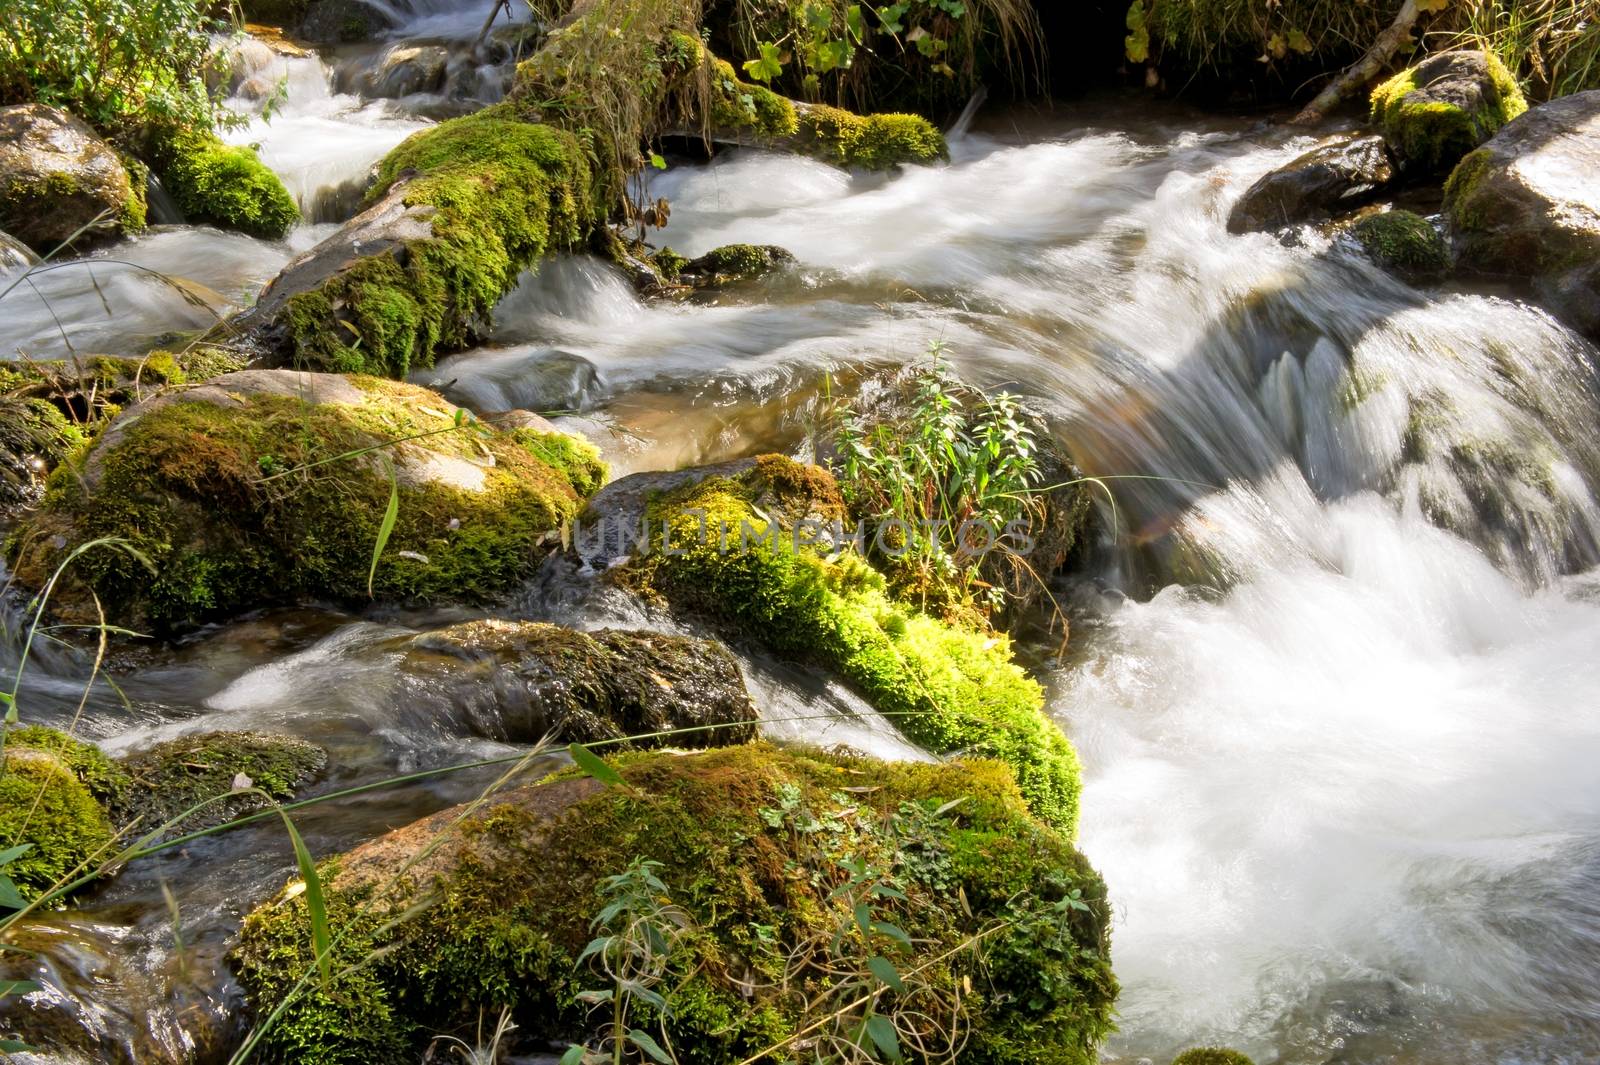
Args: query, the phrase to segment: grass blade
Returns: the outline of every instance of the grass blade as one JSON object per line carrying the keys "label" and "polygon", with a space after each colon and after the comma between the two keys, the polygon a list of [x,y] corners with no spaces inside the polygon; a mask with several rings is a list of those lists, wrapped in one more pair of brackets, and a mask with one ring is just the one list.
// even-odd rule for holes
{"label": "grass blade", "polygon": [[396,524],[399,508],[398,485],[395,469],[391,461],[385,456],[384,462],[391,483],[391,494],[375,543],[369,572],[368,589],[369,598],[373,598],[375,577],[379,561],[385,549]]}
{"label": "grass blade", "polygon": [[331,938],[322,888],[315,862],[288,813],[279,810],[290,838],[301,878],[305,885],[306,902],[312,927],[313,945],[317,963],[324,987],[331,983]]}
{"label": "grass blade", "polygon": [[587,775],[609,786],[625,789],[628,787],[621,775],[603,759],[581,744],[571,743],[567,748],[575,764]]}

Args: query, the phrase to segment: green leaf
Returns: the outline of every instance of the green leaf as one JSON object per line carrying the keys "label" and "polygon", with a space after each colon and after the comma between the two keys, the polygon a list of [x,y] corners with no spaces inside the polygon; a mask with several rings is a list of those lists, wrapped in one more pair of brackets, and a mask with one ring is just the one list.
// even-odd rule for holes
{"label": "green leaf", "polygon": [[0,980],[0,998],[10,995],[25,995],[40,990],[42,985],[33,980]]}
{"label": "green leaf", "polygon": [[22,1053],[34,1050],[30,1045],[18,1040],[8,1039],[0,1039],[0,1052],[9,1054],[14,1053]]}
{"label": "green leaf", "polygon": [[15,910],[26,909],[27,903],[10,877],[0,874],[0,908]]}
{"label": "green leaf", "polygon": [[908,934],[896,925],[890,922],[878,921],[871,925],[873,930],[887,935],[906,946],[910,946],[912,942]]}
{"label": "green leaf", "polygon": [[572,1044],[560,1059],[559,1065],[582,1065],[585,1055],[585,1048],[577,1044]]}
{"label": "green leaf", "polygon": [[891,1021],[882,1015],[875,1014],[867,1018],[865,1025],[866,1032],[874,1044],[889,1062],[897,1063],[903,1061],[896,1031]]}
{"label": "green leaf", "polygon": [[627,788],[627,784],[618,772],[600,757],[581,744],[573,743],[568,746],[568,751],[577,767],[587,775],[604,784],[612,787]]}
{"label": "green leaf", "polygon": [[652,167],[658,170],[665,170],[667,167],[667,162],[663,156],[655,152],[651,152],[649,158],[650,163]]}
{"label": "green leaf", "polygon": [[314,951],[322,982],[325,987],[332,981],[330,928],[321,883],[314,860],[303,839],[287,813],[280,808],[280,813],[293,848],[300,876],[305,885],[306,903],[311,924]]}
{"label": "green leaf", "polygon": [[637,1029],[633,1029],[628,1032],[627,1037],[629,1041],[649,1055],[652,1059],[665,1065],[672,1065],[672,1060],[653,1038],[643,1031]]}
{"label": "green leaf", "polygon": [[1127,59],[1134,63],[1145,63],[1149,58],[1150,37],[1148,29],[1146,12],[1143,0],[1134,0],[1128,10],[1126,17],[1126,26],[1129,32],[1125,39],[1125,51]]}
{"label": "green leaf", "polygon": [[878,956],[873,956],[867,960],[867,966],[871,973],[881,982],[895,991],[900,992],[904,990],[902,981],[895,966],[885,958]]}
{"label": "green leaf", "polygon": [[781,55],[776,44],[769,42],[758,45],[760,57],[743,63],[744,72],[753,80],[763,82],[769,82],[781,75],[783,70]]}
{"label": "green leaf", "polygon": [[1287,38],[1287,43],[1290,50],[1302,54],[1313,52],[1313,44],[1307,35],[1296,27],[1290,31]]}
{"label": "green leaf", "polygon": [[372,556],[368,582],[368,597],[373,598],[375,576],[380,558],[384,551],[397,521],[399,507],[398,482],[392,462],[385,456],[383,460],[391,483],[391,493],[385,514],[379,528]]}
{"label": "green leaf", "polygon": [[32,850],[34,845],[30,843],[23,843],[0,851],[0,870],[20,857]]}
{"label": "green leaf", "polygon": [[861,5],[853,4],[846,9],[846,28],[851,37],[857,42],[863,41],[866,27]]}

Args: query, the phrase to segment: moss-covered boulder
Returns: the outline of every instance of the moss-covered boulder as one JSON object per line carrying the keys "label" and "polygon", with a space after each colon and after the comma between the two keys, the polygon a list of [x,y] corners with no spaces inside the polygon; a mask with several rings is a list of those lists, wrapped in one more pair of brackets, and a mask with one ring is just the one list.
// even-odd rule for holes
{"label": "moss-covered boulder", "polygon": [[1428,219],[1409,211],[1397,209],[1365,216],[1350,227],[1350,235],[1377,264],[1411,282],[1439,278],[1450,268],[1451,260],[1449,249],[1441,233]]}
{"label": "moss-covered boulder", "polygon": [[1394,178],[1394,170],[1382,137],[1345,135],[1334,138],[1257,180],[1229,212],[1228,229],[1234,233],[1258,232],[1309,222],[1326,221],[1357,208],[1377,195]]}
{"label": "moss-covered boulder", "polygon": [[62,460],[84,438],[81,429],[69,421],[55,405],[43,399],[0,396],[0,518],[17,505],[36,501],[46,472]]}
{"label": "moss-covered boulder", "polygon": [[573,542],[574,551],[551,564],[572,566],[574,557],[615,583],[721,625],[732,638],[755,642],[778,654],[830,671],[854,687],[909,738],[938,755],[962,751],[1003,761],[1014,769],[1023,794],[1037,815],[1069,837],[1075,832],[1080,784],[1076,752],[1058,727],[1043,712],[1043,691],[1014,661],[1007,637],[986,627],[937,618],[893,597],[884,578],[851,550],[838,551],[831,527],[846,520],[845,504],[831,473],[775,455],[667,475],[640,474],[618,480],[595,497]]}
{"label": "moss-covered boulder", "polygon": [[142,228],[145,222],[144,184],[135,184],[118,153],[82,121],[57,108],[36,103],[0,107],[0,228],[43,254],[70,240],[78,247]]}
{"label": "moss-covered boulder", "polygon": [[1514,77],[1495,54],[1479,51],[1456,51],[1436,54],[1381,84],[1371,95],[1371,119],[1407,168],[1423,172],[1444,172],[1529,107]]}
{"label": "moss-covered boulder", "polygon": [[[682,1065],[727,1065],[802,1033],[834,1030],[827,1015],[872,992],[875,1011],[939,1047],[964,1040],[961,1060],[1010,1065],[1090,1065],[1110,1025],[1116,986],[1109,963],[1108,906],[1102,881],[1065,838],[1030,814],[1005,767],[996,763],[898,764],[778,750],[758,744],[693,755],[633,754],[614,759],[625,786],[611,789],[570,775],[496,797],[477,810],[451,809],[358,848],[323,867],[330,921],[339,932],[331,987],[310,980],[266,1032],[260,1061],[380,1064],[414,1061],[431,1035],[466,1028],[509,1007],[520,1039],[594,1043],[610,1015],[579,996],[615,987],[579,960],[588,942],[619,922],[594,924],[607,879],[649,860],[662,888],[650,905],[670,905],[674,931],[644,989],[662,999],[669,1018],[636,995],[629,1025],[670,1039]],[[258,1016],[277,1006],[303,974],[315,969],[304,893],[291,889],[248,916],[232,962]],[[837,1030],[862,1023],[858,1008],[844,1010]],[[892,966],[898,989],[871,975]]]}
{"label": "moss-covered boulder", "polygon": [[[141,750],[114,764],[120,779],[116,793],[105,800],[115,825],[135,825],[142,836],[173,820],[170,832],[192,831],[226,822],[267,807],[271,802],[291,799],[326,768],[327,754],[322,747],[295,737],[251,731],[218,731],[185,736]],[[195,806],[203,808],[182,817]]]}
{"label": "moss-covered boulder", "polygon": [[1459,163],[1445,187],[1445,206],[1460,267],[1476,273],[1529,280],[1551,308],[1592,337],[1600,341],[1600,183],[1593,178],[1600,170],[1600,89],[1573,95],[1533,108]]}
{"label": "moss-covered boulder", "polygon": [[1185,1051],[1175,1058],[1172,1065],[1254,1065],[1253,1060],[1241,1052],[1226,1048],[1202,1047]]}
{"label": "moss-covered boulder", "polygon": [[733,244],[719,247],[693,259],[686,260],[665,249],[651,257],[651,261],[668,281],[694,288],[715,288],[759,279],[794,264],[796,258],[784,248],[768,245]]}
{"label": "moss-covered boulder", "polygon": [[291,262],[236,325],[252,343],[275,360],[310,369],[365,373],[397,378],[432,363],[438,354],[463,348],[487,330],[491,310],[524,270],[554,252],[580,246],[596,222],[589,163],[577,140],[569,134],[491,109],[417,132],[383,159],[369,205],[332,237]]}
{"label": "moss-covered boulder", "polygon": [[211,133],[184,132],[155,138],[152,153],[165,188],[189,223],[206,223],[267,239],[283,238],[300,218],[299,208],[279,177],[261,162],[254,150],[246,146],[227,145]]}
{"label": "moss-covered boulder", "polygon": [[[244,371],[134,405],[113,421],[91,449],[54,473],[42,507],[9,541],[17,580],[36,588],[76,546],[104,537],[122,538],[131,551],[101,548],[80,557],[55,604],[67,613],[89,613],[86,595],[92,589],[114,619],[131,626],[166,630],[267,605],[307,600],[428,602],[490,599],[527,575],[605,475],[593,447],[566,436],[483,426],[426,389],[384,380],[276,371]],[[393,499],[393,526],[374,572],[372,558]]]}
{"label": "moss-covered boulder", "polygon": [[85,873],[95,859],[108,857],[113,835],[105,812],[91,790],[74,771],[74,750],[52,742],[29,743],[30,736],[9,734],[0,763],[0,851],[24,845],[30,848],[3,869],[26,899]]}
{"label": "moss-covered boulder", "polygon": [[[648,632],[605,630],[581,632],[550,624],[488,620],[465,623],[404,640],[397,667],[406,675],[408,691],[460,711],[477,734],[501,741],[532,743],[548,736],[567,742],[590,742],[638,736],[645,747],[665,744],[693,748],[744,742],[754,738],[757,712],[746,690],[737,661],[720,643],[710,640]],[[650,735],[684,728],[694,730],[669,736]]]}

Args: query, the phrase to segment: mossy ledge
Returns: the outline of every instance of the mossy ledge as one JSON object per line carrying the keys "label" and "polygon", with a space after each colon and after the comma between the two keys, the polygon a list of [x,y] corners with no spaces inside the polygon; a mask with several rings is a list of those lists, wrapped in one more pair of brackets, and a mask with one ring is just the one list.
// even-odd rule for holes
{"label": "mossy ledge", "polygon": [[[434,1033],[469,1032],[478,1019],[509,1008],[522,1038],[561,1041],[593,1040],[604,1019],[576,996],[603,983],[575,961],[591,936],[599,882],[639,859],[661,861],[660,878],[690,923],[657,990],[671,1007],[666,1029],[683,1065],[726,1065],[791,1037],[818,1017],[819,986],[805,959],[851,925],[848,861],[859,863],[904,897],[878,896],[876,912],[908,933],[912,946],[893,955],[902,973],[916,969],[932,988],[971,987],[961,995],[966,1061],[1005,1065],[1089,1065],[1108,1030],[1117,986],[1109,965],[1108,905],[1102,880],[1063,837],[1031,816],[1005,766],[980,760],[940,764],[887,763],[751,745],[693,755],[629,754],[613,760],[628,788],[605,790],[595,780],[567,775],[501,796],[469,815],[417,864],[406,865],[463,812],[447,810],[323,865],[330,922],[338,930],[332,987],[312,984],[288,1005],[259,1048],[262,1062],[410,1063]],[[273,1009],[313,963],[304,893],[291,890],[248,916],[232,961],[257,1015]],[[660,1017],[637,1005],[630,1022],[654,1031]],[[890,992],[880,1008],[898,1008]]]}
{"label": "mossy ledge", "polygon": [[121,537],[149,563],[148,568],[126,552],[105,547],[80,556],[54,605],[65,615],[87,614],[91,589],[119,623],[163,632],[263,606],[307,600],[367,601],[370,560],[393,488],[398,498],[397,520],[371,585],[372,598],[394,601],[487,600],[527,575],[605,471],[594,450],[581,443],[523,431],[505,432],[473,422],[427,389],[384,380],[276,371],[244,371],[134,406],[117,418],[92,447],[54,471],[41,510],[17,531],[8,545],[19,583],[37,588],[76,546],[101,537]]}
{"label": "mossy ledge", "polygon": [[843,515],[843,503],[830,473],[777,456],[766,456],[744,473],[706,478],[651,502],[651,528],[671,530],[671,553],[659,549],[629,565],[620,578],[679,607],[711,617],[779,653],[824,666],[849,682],[910,739],[937,755],[962,751],[1003,761],[1015,772],[1021,791],[1036,815],[1070,838],[1076,833],[1080,784],[1077,754],[1058,726],[1043,713],[1043,690],[1013,661],[1010,643],[1003,634],[935,618],[892,598],[882,575],[851,553],[832,560],[804,544],[796,551],[793,522],[810,517],[830,521]]}

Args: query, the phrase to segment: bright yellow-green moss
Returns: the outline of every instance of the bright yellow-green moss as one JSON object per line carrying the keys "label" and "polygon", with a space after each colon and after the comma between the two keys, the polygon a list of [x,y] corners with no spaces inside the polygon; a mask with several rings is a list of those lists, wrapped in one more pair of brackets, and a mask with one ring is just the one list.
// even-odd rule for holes
{"label": "bright yellow-green moss", "polygon": [[1370,100],[1371,119],[1396,151],[1409,162],[1426,169],[1448,168],[1529,107],[1515,78],[1496,55],[1485,53],[1492,91],[1484,106],[1472,112],[1450,103],[1411,97],[1419,88],[1416,68],[1406,69],[1374,89]]}
{"label": "bright yellow-green moss", "polygon": [[1254,1065],[1253,1060],[1238,1051],[1222,1048],[1207,1047],[1205,1048],[1195,1048],[1184,1052],[1175,1059],[1172,1065]]}
{"label": "bright yellow-green moss", "polygon": [[948,150],[943,135],[926,119],[916,115],[900,114],[859,115],[833,107],[806,105],[799,114],[799,137],[814,147],[822,157],[840,165],[879,171],[903,163],[928,164],[948,156]]}
{"label": "bright yellow-green moss", "polygon": [[[1108,1030],[1117,986],[1109,967],[1108,906],[1102,881],[1067,841],[1031,816],[1005,767],[985,760],[932,764],[887,763],[750,745],[692,755],[628,754],[613,760],[630,789],[604,791],[591,781],[564,776],[486,805],[392,893],[382,894],[404,859],[428,842],[427,833],[357,851],[325,866],[330,920],[342,933],[333,988],[310,987],[268,1032],[261,1061],[375,1065],[414,1061],[426,1038],[509,1008],[520,1034],[535,1040],[591,1040],[606,1018],[575,997],[601,982],[575,962],[591,935],[599,882],[639,858],[656,860],[671,898],[692,920],[658,990],[672,1009],[668,1030],[681,1065],[728,1065],[793,1035],[818,1016],[818,972],[804,967],[805,955],[852,925],[843,860],[861,862],[901,896],[877,896],[875,915],[904,929],[914,944],[895,961],[907,974],[919,967],[934,987],[962,987],[963,1060],[996,1065],[1089,1065]],[[313,963],[303,895],[270,902],[247,918],[233,961],[257,1013],[271,1009]],[[631,1019],[654,1031],[653,1011],[639,1006]],[[982,930],[985,935],[972,949],[951,949]]]}
{"label": "bright yellow-green moss", "polygon": [[8,743],[0,769],[0,850],[28,843],[32,848],[7,866],[5,871],[26,897],[35,896],[49,887],[87,871],[87,864],[109,846],[112,836],[104,812],[84,783],[80,781],[63,759],[48,750]]}
{"label": "bright yellow-green moss", "polygon": [[[365,601],[371,556],[391,493],[390,476],[377,453],[314,463],[452,425],[434,392],[372,378],[356,378],[365,396],[361,404],[309,403],[294,397],[256,393],[231,406],[178,399],[141,414],[114,442],[56,470],[43,507],[11,541],[19,581],[37,588],[73,546],[103,536],[123,537],[149,561],[151,570],[118,551],[98,550],[80,558],[72,572],[97,593],[114,619],[166,628],[275,603],[314,599]],[[471,424],[386,451],[400,462],[422,449],[481,469],[481,490],[401,475],[398,517],[372,587],[380,601],[486,600],[527,575],[558,527],[576,514],[588,489],[604,480],[604,468],[594,451],[578,443],[548,442],[537,455],[522,437]]]}
{"label": "bright yellow-green moss", "polygon": [[768,88],[741,81],[730,63],[719,59],[711,63],[711,80],[710,123],[717,128],[749,129],[763,137],[782,138],[795,135],[800,127],[795,107],[791,101]]}
{"label": "bright yellow-green moss", "polygon": [[297,205],[277,175],[261,163],[255,152],[246,146],[228,146],[212,134],[184,132],[160,139],[155,154],[163,185],[189,222],[211,224],[268,239],[282,238],[300,218]]}
{"label": "bright yellow-green moss", "polygon": [[[796,551],[787,532],[767,540],[768,524],[751,505],[790,469],[817,498],[827,498],[820,481],[833,482],[825,472],[773,457],[756,470],[737,479],[711,478],[654,504],[653,527],[671,524],[673,553],[657,551],[635,563],[632,571],[639,581],[677,604],[732,623],[743,637],[759,640],[778,652],[819,663],[845,678],[908,737],[937,755],[965,751],[1007,763],[1035,814],[1069,837],[1076,832],[1080,783],[1076,753],[1059,728],[1044,714],[1042,689],[1012,660],[1010,643],[1003,634],[961,626],[923,614],[889,597],[882,577],[853,554],[830,562],[809,547]],[[821,509],[814,504],[785,509],[800,517]],[[699,512],[704,512],[708,534],[702,538]]]}
{"label": "bright yellow-green moss", "polygon": [[290,298],[286,316],[298,366],[401,378],[413,368],[431,365],[437,353],[464,347],[486,324],[493,307],[524,270],[554,252],[578,246],[596,222],[590,167],[576,139],[562,131],[484,112],[446,122],[408,138],[383,160],[372,196],[381,196],[402,173],[411,177],[403,195],[406,205],[434,207],[431,237],[409,243],[400,254],[388,253],[360,260],[319,287]]}
{"label": "bright yellow-green moss", "polygon": [[46,752],[52,755],[76,777],[103,806],[113,806],[125,796],[128,786],[127,773],[93,744],[80,740],[60,731],[42,726],[25,726],[8,730],[5,741],[8,747],[27,748]]}

